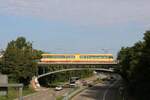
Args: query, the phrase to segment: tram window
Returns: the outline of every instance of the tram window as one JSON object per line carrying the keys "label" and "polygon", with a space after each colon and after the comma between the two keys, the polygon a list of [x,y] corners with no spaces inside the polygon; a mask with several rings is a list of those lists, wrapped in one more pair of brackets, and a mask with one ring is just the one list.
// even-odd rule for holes
{"label": "tram window", "polygon": [[49,56],[43,56],[43,58],[49,58]]}
{"label": "tram window", "polygon": [[80,59],[108,59],[113,58],[113,56],[80,56]]}
{"label": "tram window", "polygon": [[65,56],[66,59],[71,59],[75,58],[75,56]]}
{"label": "tram window", "polygon": [[81,59],[103,59],[105,57],[101,56],[80,56]]}
{"label": "tram window", "polygon": [[110,56],[108,57],[113,59],[113,56]]}
{"label": "tram window", "polygon": [[81,59],[86,59],[88,57],[86,56],[80,56]]}
{"label": "tram window", "polygon": [[43,56],[43,58],[47,58],[47,56]]}
{"label": "tram window", "polygon": [[54,56],[52,57],[57,59],[58,58],[62,59],[66,57],[64,56]]}
{"label": "tram window", "polygon": [[48,56],[45,58],[65,58],[65,56]]}
{"label": "tram window", "polygon": [[43,58],[47,58],[58,59],[74,59],[76,57],[74,56],[43,56]]}

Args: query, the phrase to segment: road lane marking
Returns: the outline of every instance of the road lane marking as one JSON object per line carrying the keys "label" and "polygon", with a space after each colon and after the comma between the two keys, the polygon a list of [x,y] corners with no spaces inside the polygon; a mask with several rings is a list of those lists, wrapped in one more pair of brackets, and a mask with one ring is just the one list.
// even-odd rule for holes
{"label": "road lane marking", "polygon": [[105,90],[103,97],[103,99],[101,100],[105,100],[106,98],[106,96],[110,88],[114,86],[118,81],[116,81],[116,82],[109,86],[109,88]]}

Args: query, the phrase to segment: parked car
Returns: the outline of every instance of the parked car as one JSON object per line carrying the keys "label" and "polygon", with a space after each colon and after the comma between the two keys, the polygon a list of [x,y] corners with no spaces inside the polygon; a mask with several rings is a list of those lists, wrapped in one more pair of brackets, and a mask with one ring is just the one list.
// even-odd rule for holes
{"label": "parked car", "polygon": [[63,89],[62,86],[58,86],[54,88],[56,89],[54,90],[59,91]]}
{"label": "parked car", "polygon": [[70,88],[73,88],[77,86],[75,83],[70,83]]}
{"label": "parked car", "polygon": [[66,84],[64,84],[63,88],[69,88],[70,86],[70,84],[68,83]]}

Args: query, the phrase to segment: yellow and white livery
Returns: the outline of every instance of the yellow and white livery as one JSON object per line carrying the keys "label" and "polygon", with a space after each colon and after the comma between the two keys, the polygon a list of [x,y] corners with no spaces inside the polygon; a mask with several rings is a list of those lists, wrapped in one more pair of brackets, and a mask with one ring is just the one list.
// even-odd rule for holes
{"label": "yellow and white livery", "polygon": [[41,62],[110,62],[114,61],[113,56],[112,54],[42,54]]}

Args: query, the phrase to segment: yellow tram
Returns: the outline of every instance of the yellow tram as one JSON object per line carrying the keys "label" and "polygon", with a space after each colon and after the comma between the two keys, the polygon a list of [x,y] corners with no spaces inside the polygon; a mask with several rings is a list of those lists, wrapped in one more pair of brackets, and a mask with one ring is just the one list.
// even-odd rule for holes
{"label": "yellow tram", "polygon": [[114,61],[113,56],[112,54],[42,54],[41,62],[109,62]]}

